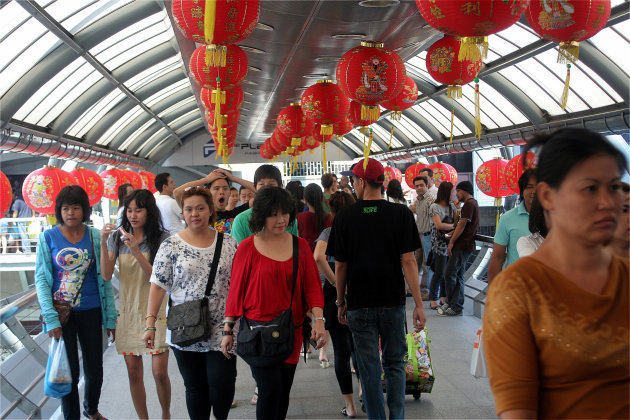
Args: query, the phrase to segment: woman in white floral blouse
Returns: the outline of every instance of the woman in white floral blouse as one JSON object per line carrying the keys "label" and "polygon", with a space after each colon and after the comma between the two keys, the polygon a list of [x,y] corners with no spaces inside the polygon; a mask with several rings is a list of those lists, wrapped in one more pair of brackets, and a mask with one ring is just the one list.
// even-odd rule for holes
{"label": "woman in white floral blouse", "polygon": [[[146,324],[147,330],[143,338],[146,347],[152,348],[154,344],[154,332],[155,318],[150,315],[156,313],[168,291],[173,306],[203,298],[214,255],[218,233],[207,226],[213,225],[215,217],[211,193],[203,187],[192,187],[184,191],[182,198],[183,217],[187,225],[186,229],[170,237],[163,242],[154,260]],[[229,288],[232,262],[237,246],[236,240],[230,234],[224,234],[220,258],[213,286],[208,297],[208,307],[212,331],[210,338],[183,348],[170,342],[170,331],[167,335],[167,342],[171,346],[186,388],[186,403],[190,419],[209,419],[211,412],[218,419],[226,419],[234,396],[236,373],[236,357],[226,358],[221,351],[221,344],[223,327],[222,323]]]}

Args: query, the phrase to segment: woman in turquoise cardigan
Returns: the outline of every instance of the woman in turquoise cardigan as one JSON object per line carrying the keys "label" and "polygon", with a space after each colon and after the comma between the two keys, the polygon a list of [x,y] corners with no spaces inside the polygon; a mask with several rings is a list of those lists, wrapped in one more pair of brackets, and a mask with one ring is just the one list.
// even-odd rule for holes
{"label": "woman in turquoise cardigan", "polygon": [[[72,391],[62,399],[62,409],[65,419],[78,419],[82,416],[79,404],[78,384],[80,372],[77,343],[81,345],[85,383],[83,415],[91,419],[105,419],[98,411],[103,375],[102,324],[113,341],[115,337],[116,320],[118,315],[115,307],[112,283],[102,280],[100,264],[100,236],[99,231],[86,225],[91,213],[87,194],[81,187],[73,185],[62,188],[55,201],[55,215],[59,224],[40,235],[37,250],[35,283],[44,323],[44,331],[55,340],[63,337],[68,355],[72,377]],[[53,305],[53,301],[69,303],[72,307],[66,322],[62,325],[59,314]]]}

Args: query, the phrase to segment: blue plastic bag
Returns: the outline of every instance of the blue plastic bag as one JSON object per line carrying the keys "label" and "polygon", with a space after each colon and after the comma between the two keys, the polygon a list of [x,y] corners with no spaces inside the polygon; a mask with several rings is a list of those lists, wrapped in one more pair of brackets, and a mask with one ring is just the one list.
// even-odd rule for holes
{"label": "blue plastic bag", "polygon": [[72,384],[72,380],[69,362],[63,338],[57,340],[53,338],[50,343],[49,353],[45,377],[44,387],[45,395],[52,398],[61,398],[67,395],[71,392]]}

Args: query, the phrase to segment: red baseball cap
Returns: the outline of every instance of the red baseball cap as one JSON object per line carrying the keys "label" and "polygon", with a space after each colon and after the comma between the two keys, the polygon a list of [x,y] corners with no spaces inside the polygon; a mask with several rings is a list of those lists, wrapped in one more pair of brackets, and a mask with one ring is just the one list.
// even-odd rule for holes
{"label": "red baseball cap", "polygon": [[377,183],[384,183],[384,167],[379,161],[369,158],[368,159],[367,165],[364,169],[364,159],[362,159],[353,166],[352,170],[352,174],[360,178]]}

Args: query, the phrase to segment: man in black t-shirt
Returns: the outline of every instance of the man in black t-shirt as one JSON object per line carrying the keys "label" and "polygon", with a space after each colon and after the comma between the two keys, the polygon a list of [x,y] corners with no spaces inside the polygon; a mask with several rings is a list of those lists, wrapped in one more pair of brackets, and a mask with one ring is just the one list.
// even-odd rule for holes
{"label": "man in black t-shirt", "polygon": [[363,397],[369,418],[386,418],[381,380],[381,365],[379,359],[379,336],[383,350],[382,359],[388,390],[388,405],[390,418],[404,418],[405,380],[404,357],[407,353],[404,329],[405,317],[405,280],[410,289],[416,306],[413,313],[414,329],[418,331],[423,328],[426,320],[421,299],[414,251],[421,246],[413,215],[406,206],[387,202],[381,198],[380,190],[384,179],[384,168],[378,161],[369,158],[365,165],[363,159],[353,166],[351,181],[360,200],[355,204],[345,208],[335,217],[328,244],[327,254],[335,258],[338,315],[340,322],[349,326],[356,346],[356,355],[363,391]]}

